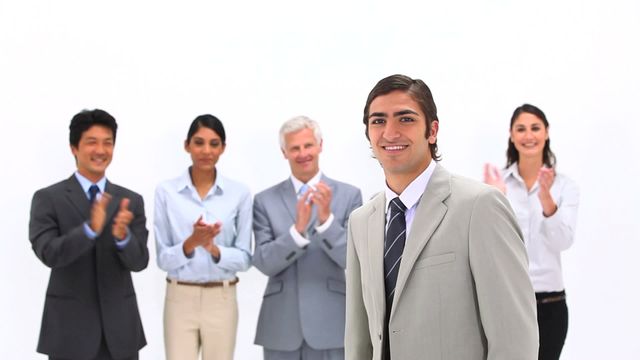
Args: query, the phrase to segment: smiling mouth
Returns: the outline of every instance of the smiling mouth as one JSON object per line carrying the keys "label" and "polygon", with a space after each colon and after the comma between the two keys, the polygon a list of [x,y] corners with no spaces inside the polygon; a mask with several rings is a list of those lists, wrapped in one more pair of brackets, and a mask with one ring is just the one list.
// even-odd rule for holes
{"label": "smiling mouth", "polygon": [[409,146],[407,145],[390,145],[386,146],[382,146],[382,148],[388,151],[400,151],[405,149]]}

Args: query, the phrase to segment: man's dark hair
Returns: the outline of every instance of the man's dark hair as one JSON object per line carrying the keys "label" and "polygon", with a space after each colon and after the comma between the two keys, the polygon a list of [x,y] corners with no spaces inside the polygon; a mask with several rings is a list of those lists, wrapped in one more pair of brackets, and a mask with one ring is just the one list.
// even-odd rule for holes
{"label": "man's dark hair", "polygon": [[93,110],[84,110],[74,116],[71,121],[69,127],[69,141],[71,146],[77,148],[82,135],[86,131],[95,125],[103,126],[111,130],[112,132],[114,144],[116,139],[117,126],[116,119],[104,110],[96,109]]}
{"label": "man's dark hair", "polygon": [[[420,79],[413,79],[405,75],[395,74],[387,77],[379,81],[369,93],[364,110],[363,122],[366,126],[365,133],[367,140],[370,140],[368,132],[369,128],[369,112],[370,106],[374,99],[380,96],[388,94],[394,91],[403,91],[409,94],[419,105],[426,119],[426,132],[425,137],[428,138],[431,130],[431,125],[433,121],[439,121],[437,117],[437,109],[431,92],[428,86]],[[437,139],[434,144],[429,144],[431,155],[434,160],[439,161],[441,157],[438,153]]]}

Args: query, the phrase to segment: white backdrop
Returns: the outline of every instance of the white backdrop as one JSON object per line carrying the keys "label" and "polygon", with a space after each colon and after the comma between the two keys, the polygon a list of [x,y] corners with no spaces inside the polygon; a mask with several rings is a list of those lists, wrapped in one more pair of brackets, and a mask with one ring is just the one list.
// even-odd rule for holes
{"label": "white backdrop", "polygon": [[[0,359],[45,359],[35,351],[49,270],[32,254],[27,233],[31,195],[35,190],[67,177],[75,170],[68,146],[68,122],[82,108],[103,108],[115,116],[120,126],[114,160],[108,172],[109,179],[139,192],[146,198],[147,225],[152,231],[153,193],[157,182],[181,173],[190,161],[182,146],[190,121],[197,115],[210,112],[221,118],[228,132],[228,147],[218,166],[227,176],[247,183],[254,194],[287,177],[288,168],[279,151],[277,131],[282,121],[303,113],[319,121],[325,135],[321,166],[326,174],[360,186],[366,199],[383,186],[382,172],[370,155],[361,124],[362,109],[369,90],[381,77],[398,72],[423,79],[431,87],[439,109],[442,164],[455,172],[480,180],[484,161],[503,165],[509,118],[514,108],[527,101],[544,109],[551,124],[552,147],[559,159],[558,168],[578,182],[582,192],[576,243],[563,256],[571,324],[563,359],[636,359],[640,357],[640,322],[637,255],[639,248],[638,132],[640,3],[634,0],[496,1],[313,1],[88,1],[0,0],[0,86],[1,232]],[[162,317],[165,277],[152,259],[147,270],[134,276],[148,343],[141,353],[141,359],[163,359]],[[253,269],[241,276],[239,291],[240,318],[236,359],[261,359],[261,349],[252,344],[265,277]],[[155,256],[153,232],[148,247]]]}

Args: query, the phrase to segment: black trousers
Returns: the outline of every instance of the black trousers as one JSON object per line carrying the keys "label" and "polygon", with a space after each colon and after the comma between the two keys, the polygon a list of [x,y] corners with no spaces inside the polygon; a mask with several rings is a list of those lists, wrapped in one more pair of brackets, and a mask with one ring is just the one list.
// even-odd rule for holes
{"label": "black trousers", "polygon": [[568,327],[568,311],[565,299],[543,303],[544,299],[550,300],[565,295],[564,291],[558,292],[536,293],[537,305],[537,315],[539,331],[539,337],[540,343],[538,360],[558,360],[560,356],[566,338]]}
{"label": "black trousers", "polygon": [[[98,353],[95,358],[91,359],[92,360],[113,360],[113,358],[110,353],[106,345],[104,337],[103,337],[101,341],[100,347]],[[138,360],[138,354],[137,354],[133,356],[122,360]],[[59,358],[53,357],[49,357],[49,360],[72,360],[70,359]]]}

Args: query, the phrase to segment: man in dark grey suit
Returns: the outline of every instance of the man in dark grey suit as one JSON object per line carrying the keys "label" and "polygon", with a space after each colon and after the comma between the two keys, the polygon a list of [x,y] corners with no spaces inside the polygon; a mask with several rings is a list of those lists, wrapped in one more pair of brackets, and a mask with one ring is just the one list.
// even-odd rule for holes
{"label": "man in dark grey suit", "polygon": [[362,204],[362,198],[359,190],[353,186],[330,179],[321,173],[319,167],[319,156],[322,150],[322,140],[320,130],[316,122],[302,115],[285,122],[280,131],[281,149],[291,168],[292,177],[254,196],[254,214],[255,252],[252,263],[269,278],[260,312],[255,343],[264,347],[265,360],[279,360],[344,359],[345,292],[346,226],[350,213]]}
{"label": "man in dark grey suit", "polygon": [[106,181],[105,172],[112,159],[117,127],[115,119],[105,111],[96,109],[92,111],[85,110],[74,116],[69,127],[71,150],[76,160],[77,170],[70,178],[35,192],[32,202],[29,235],[34,253],[51,270],[37,351],[49,355],[49,359],[138,359],[138,350],[146,345],[130,271],[142,271],[148,265],[147,230],[142,197],[136,193]]}

